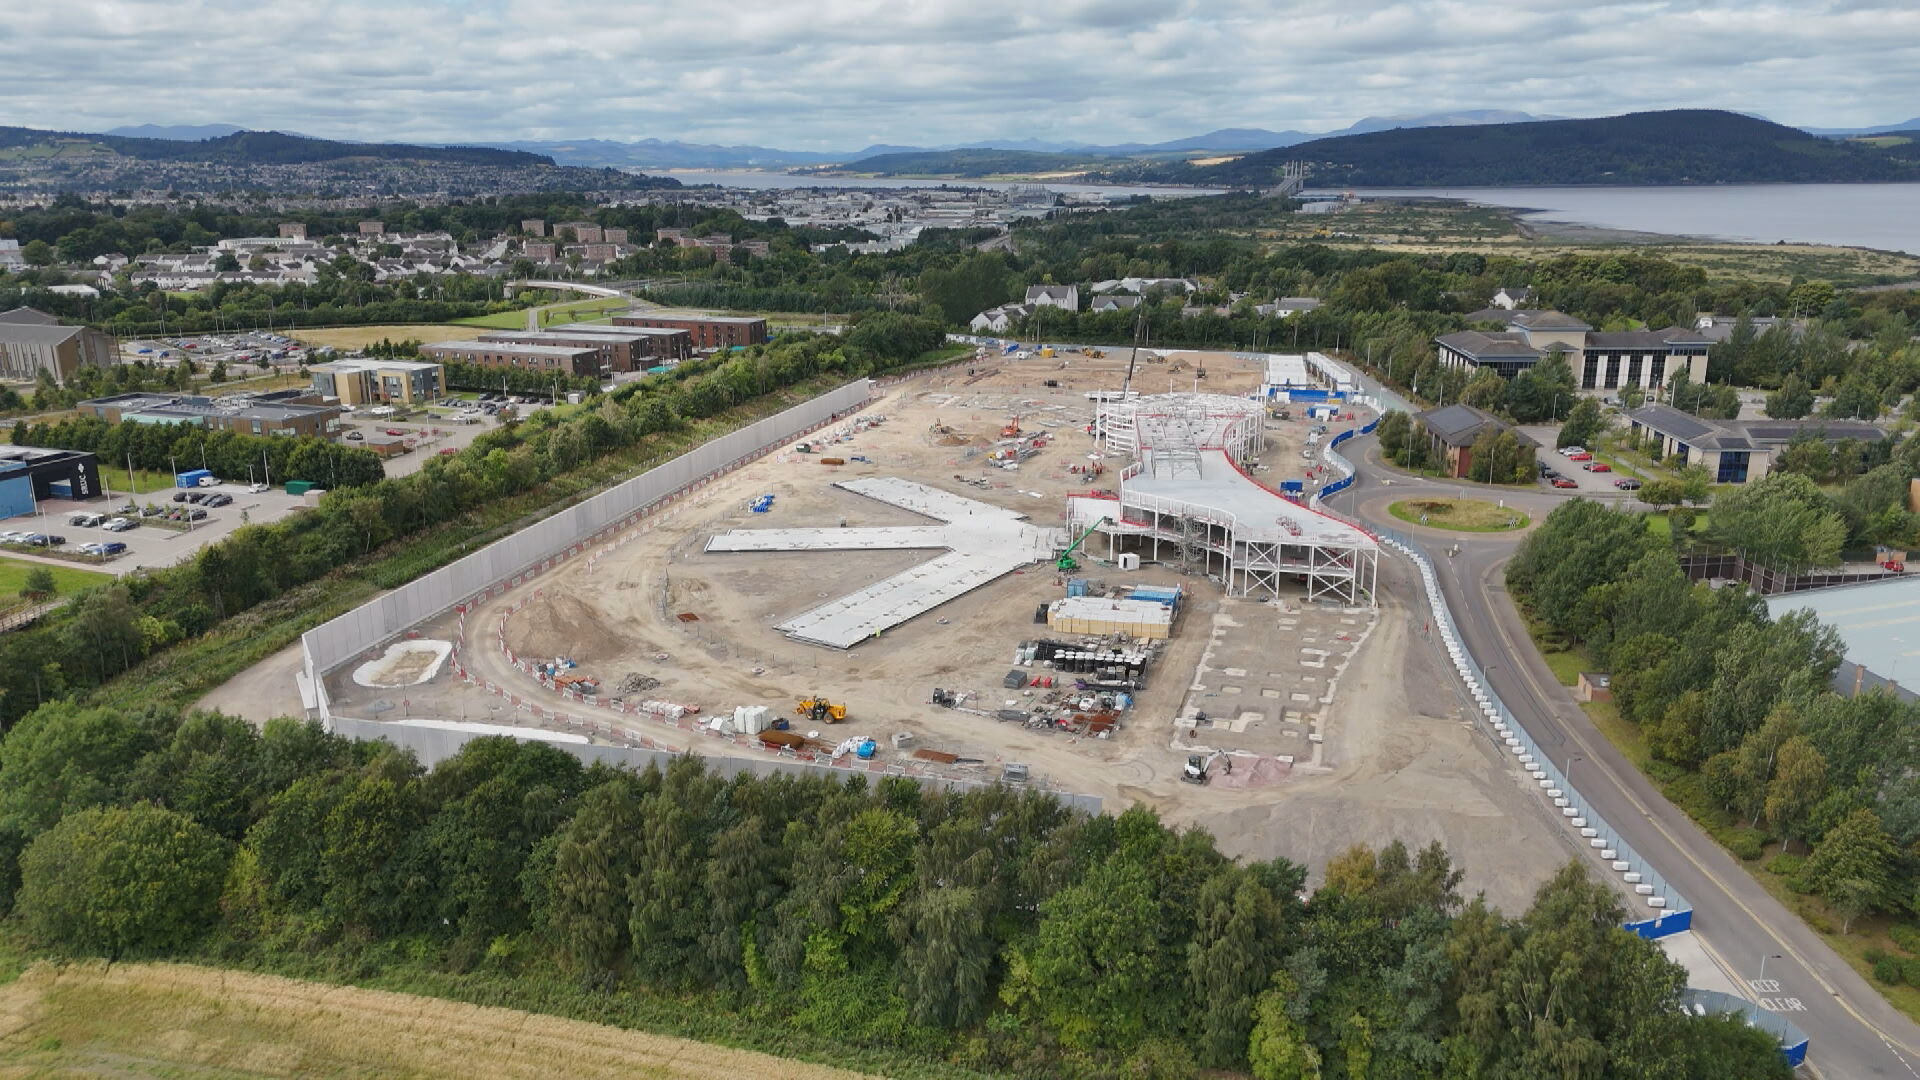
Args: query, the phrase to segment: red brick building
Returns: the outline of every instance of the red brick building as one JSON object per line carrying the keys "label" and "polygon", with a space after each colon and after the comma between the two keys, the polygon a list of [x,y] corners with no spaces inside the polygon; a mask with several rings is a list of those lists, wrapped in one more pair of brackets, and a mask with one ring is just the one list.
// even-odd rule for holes
{"label": "red brick building", "polygon": [[471,340],[442,342],[420,346],[421,357],[443,363],[461,363],[491,367],[600,377],[607,373],[602,367],[605,351],[600,347],[583,347]]}
{"label": "red brick building", "polygon": [[703,349],[760,344],[768,340],[770,334],[764,318],[704,315],[680,312],[647,312],[635,311],[613,316],[612,322],[616,326],[646,327],[684,330],[690,335],[694,348]]}

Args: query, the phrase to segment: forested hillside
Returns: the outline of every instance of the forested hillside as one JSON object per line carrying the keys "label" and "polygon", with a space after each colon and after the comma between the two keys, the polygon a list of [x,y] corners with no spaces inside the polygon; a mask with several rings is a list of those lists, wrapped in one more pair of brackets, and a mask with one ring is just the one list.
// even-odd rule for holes
{"label": "forested hillside", "polygon": [[485,147],[438,147],[401,144],[349,143],[267,131],[244,131],[205,140],[182,140],[49,131],[17,127],[0,127],[0,149],[60,146],[67,151],[84,144],[139,160],[212,162],[234,164],[295,164],[361,158],[506,166],[555,165],[551,157],[526,152]]}
{"label": "forested hillside", "polygon": [[715,776],[695,756],[639,774],[594,767],[547,745],[483,738],[429,772],[387,744],[350,742],[291,719],[255,727],[220,714],[53,707],[41,710],[0,741],[0,906],[25,942],[61,953],[121,959],[175,957],[401,985],[483,986],[491,1004],[525,1001],[595,1019],[640,1015],[697,1034],[812,1055],[897,1076],[1190,1078],[1203,1066],[1277,1077],[1575,1077],[1643,1080],[1763,1080],[1790,1072],[1770,1037],[1733,1018],[1692,1016],[1678,1006],[1685,973],[1656,946],[1621,929],[1617,895],[1570,864],[1515,918],[1458,895],[1459,873],[1441,848],[1353,850],[1331,863],[1324,886],[1304,896],[1305,870],[1284,861],[1236,865],[1202,831],[1174,832],[1141,807],[1116,817],[1072,814],[1047,794],[996,787],[961,794],[926,790],[908,778]]}
{"label": "forested hillside", "polygon": [[1395,130],[1314,140],[1208,167],[1160,166],[1140,171],[1135,178],[1212,185],[1268,185],[1286,162],[1305,161],[1312,186],[1513,186],[1598,184],[1818,183],[1920,180],[1920,163],[1867,142],[1833,140],[1737,113],[1712,110],[1670,110],[1604,118]]}

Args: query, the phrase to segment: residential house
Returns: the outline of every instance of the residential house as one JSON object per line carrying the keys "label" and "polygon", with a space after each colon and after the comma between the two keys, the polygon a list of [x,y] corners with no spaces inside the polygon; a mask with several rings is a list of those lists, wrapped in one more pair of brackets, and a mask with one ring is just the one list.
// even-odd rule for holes
{"label": "residential house", "polygon": [[0,238],[0,269],[9,270],[16,270],[24,268],[25,263],[20,242],[16,239],[8,239]]}
{"label": "residential house", "polygon": [[1092,312],[1128,311],[1138,308],[1144,300],[1140,295],[1113,293],[1095,296],[1091,301],[1088,309]]}
{"label": "residential house", "polygon": [[1031,315],[1034,310],[1032,305],[1015,303],[1001,305],[978,314],[969,323],[970,328],[976,332],[985,333],[1004,334]]}
{"label": "residential house", "polygon": [[[1739,322],[1739,317],[1701,313],[1696,318],[1694,329],[1715,345],[1730,340]],[[1775,316],[1750,316],[1748,320],[1756,337],[1779,327],[1784,327],[1797,338],[1806,329],[1806,319],[1785,319]]]}
{"label": "residential house", "polygon": [[1490,302],[1492,307],[1510,311],[1520,309],[1533,298],[1534,292],[1530,287],[1503,286],[1495,292]]}
{"label": "residential house", "polygon": [[1297,314],[1317,309],[1322,303],[1321,299],[1309,297],[1282,297],[1269,304],[1255,305],[1255,313],[1263,317],[1274,318],[1287,318]]}
{"label": "residential house", "polygon": [[1776,457],[1794,438],[1809,434],[1831,443],[1850,439],[1865,443],[1881,442],[1888,434],[1870,422],[1820,419],[1800,420],[1707,420],[1664,405],[1650,404],[1627,412],[1631,435],[1642,440],[1650,436],[1658,441],[1658,454],[1662,457],[1679,456],[1685,463],[1704,466],[1716,484],[1742,484],[1770,473]]}
{"label": "residential house", "polygon": [[1077,285],[1029,285],[1026,291],[1024,302],[1035,307],[1050,306],[1076,313],[1079,309],[1079,291]]}

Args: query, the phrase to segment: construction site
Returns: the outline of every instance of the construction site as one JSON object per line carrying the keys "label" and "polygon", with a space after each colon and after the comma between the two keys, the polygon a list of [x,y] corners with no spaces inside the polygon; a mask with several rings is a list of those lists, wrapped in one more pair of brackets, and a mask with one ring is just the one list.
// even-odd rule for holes
{"label": "construction site", "polygon": [[[973,362],[893,382],[851,414],[708,481],[667,509],[411,629],[411,661],[385,660],[357,681],[343,668],[324,680],[334,714],[460,727],[546,729],[542,737],[835,764],[960,781],[1009,781],[1098,798],[1109,810],[1146,802],[1169,820],[1208,827],[1234,855],[1291,857],[1315,868],[1355,843],[1442,841],[1465,858],[1469,886],[1518,907],[1570,850],[1494,748],[1472,737],[1469,702],[1429,691],[1445,682],[1417,594],[1366,531],[1314,505],[1328,425],[1359,424],[1371,415],[1340,393],[1314,412],[1272,399],[1269,358],[1186,352],[1134,355],[984,353]],[[449,642],[450,660],[432,666],[435,642]],[[592,716],[591,731],[560,716]]]}

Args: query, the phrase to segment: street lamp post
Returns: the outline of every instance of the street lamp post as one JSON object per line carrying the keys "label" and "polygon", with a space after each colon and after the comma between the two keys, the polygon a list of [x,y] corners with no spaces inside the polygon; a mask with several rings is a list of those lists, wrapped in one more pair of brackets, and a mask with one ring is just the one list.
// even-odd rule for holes
{"label": "street lamp post", "polygon": [[1784,959],[1783,954],[1761,954],[1760,961],[1759,973],[1756,981],[1763,981],[1767,962],[1771,959]]}

